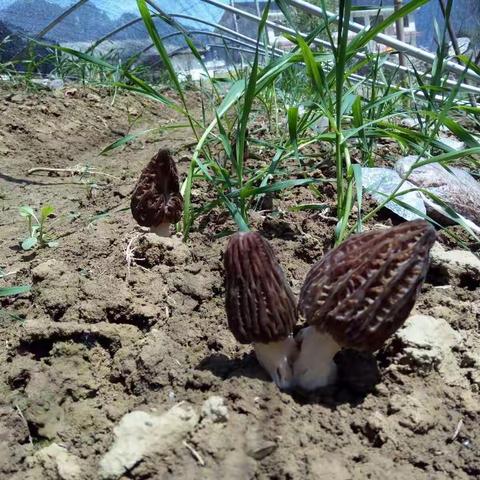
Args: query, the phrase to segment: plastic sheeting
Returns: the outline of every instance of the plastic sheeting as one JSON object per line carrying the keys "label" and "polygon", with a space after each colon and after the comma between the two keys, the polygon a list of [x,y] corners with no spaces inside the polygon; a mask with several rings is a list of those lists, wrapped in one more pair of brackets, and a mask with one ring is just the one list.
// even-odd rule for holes
{"label": "plastic sheeting", "polygon": [[[133,22],[139,15],[136,0],[87,0],[46,33],[43,39],[53,43],[84,49],[115,30],[120,30],[108,39],[110,46],[114,45],[121,48],[128,46],[128,42],[136,42],[145,44],[149,38],[142,22]],[[0,0],[0,23],[5,30],[31,38],[35,38],[41,32],[78,2],[70,0]],[[208,23],[218,23],[224,14],[222,9],[206,4],[199,0],[163,0],[156,2],[166,13],[187,15],[199,20],[185,19],[178,20],[188,30],[214,31],[214,27]],[[157,19],[157,27],[161,35],[171,33],[173,29],[164,22]],[[121,27],[129,24],[128,28],[121,29]],[[152,14],[156,11],[151,8]]]}

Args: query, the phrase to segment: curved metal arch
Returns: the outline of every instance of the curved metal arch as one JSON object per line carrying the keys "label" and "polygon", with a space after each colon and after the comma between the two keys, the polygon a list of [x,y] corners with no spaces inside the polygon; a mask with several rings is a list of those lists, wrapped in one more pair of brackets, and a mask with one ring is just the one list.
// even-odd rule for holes
{"label": "curved metal arch", "polygon": [[[245,53],[251,54],[255,54],[255,50],[253,47],[250,49],[220,44],[206,44],[207,47],[216,48],[220,48],[228,50],[232,50],[239,51]],[[262,55],[264,55],[264,52],[258,52]]]}
{"label": "curved metal arch", "polygon": [[[253,49],[248,50],[245,48],[231,46],[218,44],[207,44],[207,46],[208,46],[216,48],[221,48],[229,50],[233,50],[240,51],[251,54],[255,55],[255,50]],[[185,47],[180,47],[170,52],[172,56],[176,55],[177,53],[181,51]],[[261,56],[262,55],[264,53],[260,52]]]}
{"label": "curved metal arch", "polygon": [[[208,32],[201,30],[192,30],[187,33],[194,35],[203,35],[221,38],[227,40],[234,42],[246,47],[254,48],[253,45],[236,39],[232,37],[230,37],[213,32]],[[180,35],[184,35],[183,32],[174,32],[161,37],[162,41],[172,37]],[[135,55],[140,55],[146,52],[154,46],[154,43],[149,44],[149,45]]]}
{"label": "curved metal arch", "polygon": [[[239,51],[245,53],[247,53],[252,55],[256,54],[254,49],[249,50],[245,48],[236,47],[232,46],[228,46],[220,44],[207,44],[207,46],[216,47],[231,50]],[[162,59],[160,59],[149,66],[152,68],[155,67],[162,62]],[[266,54],[263,52],[259,52],[262,56]],[[174,53],[176,52],[171,52]]]}
{"label": "curved metal arch", "polygon": [[[226,32],[244,40],[252,43],[256,43],[256,40],[252,38],[239,33],[224,26],[188,15],[182,14],[169,14],[170,17],[177,18],[181,18],[194,21]],[[116,34],[129,27],[139,22],[143,21],[142,16],[132,20],[110,32],[105,35],[91,45],[85,52],[89,52],[95,48],[100,44],[107,40]],[[159,14],[152,14],[153,17],[161,18],[165,15]],[[185,34],[185,32],[179,32],[177,33]],[[190,31],[186,32],[190,34]]]}
{"label": "curved metal arch", "polygon": [[70,15],[80,7],[84,4],[88,2],[88,0],[78,0],[77,2],[68,8],[64,11],[57,17],[53,20],[50,23],[34,36],[35,39],[40,39],[50,31],[57,25],[63,21],[64,19]]}
{"label": "curved metal arch", "polygon": [[[139,18],[134,19],[119,27],[111,31],[99,39],[95,41],[92,45],[90,45],[86,51],[86,53],[90,52],[94,49],[99,45],[113,36],[118,33],[143,20],[142,17],[137,17]],[[152,14],[152,17],[157,17],[161,18],[161,14]]]}

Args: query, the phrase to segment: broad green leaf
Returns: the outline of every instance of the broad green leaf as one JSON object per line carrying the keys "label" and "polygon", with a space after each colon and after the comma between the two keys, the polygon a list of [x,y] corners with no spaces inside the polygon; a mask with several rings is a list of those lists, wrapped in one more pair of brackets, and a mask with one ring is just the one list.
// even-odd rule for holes
{"label": "broad green leaf", "polygon": [[241,79],[234,82],[231,86],[228,92],[225,96],[219,107],[217,109],[217,114],[218,118],[224,115],[238,100],[243,95],[246,85],[245,79]]}
{"label": "broad green leaf", "polygon": [[36,246],[38,242],[37,237],[29,237],[22,242],[21,246],[23,250],[29,250]]}
{"label": "broad green leaf", "polygon": [[21,216],[25,217],[29,217],[30,216],[34,217],[35,215],[33,208],[29,206],[23,206],[19,208],[19,212]]}
{"label": "broad green leaf", "polygon": [[464,127],[451,118],[447,117],[443,119],[444,125],[457,137],[469,147],[473,148],[480,146],[478,139],[477,139],[467,131]]}
{"label": "broad green leaf", "polygon": [[42,221],[43,221],[48,218],[48,217],[54,213],[54,207],[50,205],[47,204],[42,207],[40,211]]}
{"label": "broad green leaf", "polygon": [[31,290],[31,286],[27,285],[22,285],[24,286],[4,287],[0,287],[0,297],[2,297],[15,296],[20,294],[27,293]]}

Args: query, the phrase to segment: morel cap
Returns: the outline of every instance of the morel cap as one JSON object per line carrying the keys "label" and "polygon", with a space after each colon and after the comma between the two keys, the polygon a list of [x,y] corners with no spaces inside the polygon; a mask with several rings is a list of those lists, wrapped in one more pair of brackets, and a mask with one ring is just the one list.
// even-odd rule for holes
{"label": "morel cap", "polygon": [[180,193],[178,172],[174,161],[169,151],[162,149],[149,162],[142,172],[131,197],[131,207],[132,215],[139,225],[147,227],[153,227],[165,223],[175,223],[179,221],[181,217],[183,205],[183,200]]}
{"label": "morel cap", "polygon": [[423,219],[404,223],[386,230],[374,231],[353,235],[341,245],[328,253],[312,267],[306,278],[300,294],[299,308],[309,325],[315,326],[319,331],[329,333],[339,345],[349,348],[371,351],[377,350],[404,322],[412,309],[421,286],[425,278],[429,263],[429,252],[436,239],[435,229]]}
{"label": "morel cap", "polygon": [[256,342],[267,343],[285,338],[291,334],[297,319],[297,311],[295,298],[270,245],[258,232],[242,232],[232,236],[227,247],[224,258],[225,274],[226,310],[229,327],[236,339],[243,344]]}

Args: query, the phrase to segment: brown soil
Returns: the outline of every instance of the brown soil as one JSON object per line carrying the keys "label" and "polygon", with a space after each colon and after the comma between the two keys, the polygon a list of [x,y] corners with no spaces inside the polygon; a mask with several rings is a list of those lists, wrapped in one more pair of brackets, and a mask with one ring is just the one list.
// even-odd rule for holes
{"label": "brown soil", "polygon": [[[0,92],[0,268],[18,273],[8,278],[8,284],[33,284],[31,293],[3,301],[0,335],[0,479],[57,479],[62,474],[35,460],[33,453],[55,441],[81,460],[83,479],[98,479],[98,463],[113,441],[113,429],[124,414],[136,409],[165,411],[183,400],[199,411],[204,400],[213,395],[224,396],[230,414],[227,423],[200,423],[186,439],[206,463],[203,467],[182,441],[160,456],[149,456],[121,478],[142,479],[200,478],[205,479],[457,479],[480,478],[480,377],[472,373],[472,352],[478,352],[480,299],[479,284],[463,281],[444,289],[449,280],[433,271],[423,290],[415,311],[444,318],[463,338],[454,352],[461,373],[457,381],[446,380],[438,370],[421,375],[414,366],[401,363],[401,346],[391,342],[372,359],[345,353],[342,360],[367,369],[363,381],[354,380],[348,367],[340,385],[308,395],[281,393],[257,364],[250,347],[238,345],[226,327],[223,294],[222,254],[227,239],[217,237],[228,221],[219,210],[200,220],[185,246],[174,241],[152,246],[140,232],[128,212],[129,196],[139,171],[160,146],[174,149],[183,174],[188,166],[189,132],[174,130],[145,137],[107,156],[98,157],[100,150],[126,132],[133,118],[139,119],[131,128],[179,122],[166,108],[127,96],[112,98],[98,92],[77,90],[72,97],[62,92],[51,93]],[[286,207],[300,200],[314,200],[307,189],[297,189],[274,201],[280,213],[255,213],[253,223],[271,241],[296,294],[310,266],[330,247],[334,223],[311,212],[286,213]],[[26,252],[18,247],[26,232],[26,224],[17,212],[20,205],[39,207],[48,202],[56,208],[51,223],[60,245]],[[52,173],[26,174],[32,167],[69,167],[84,163],[115,177],[97,176],[85,180]],[[124,252],[132,237],[139,262],[128,267]],[[461,430],[452,437],[461,420]]]}

